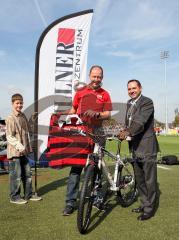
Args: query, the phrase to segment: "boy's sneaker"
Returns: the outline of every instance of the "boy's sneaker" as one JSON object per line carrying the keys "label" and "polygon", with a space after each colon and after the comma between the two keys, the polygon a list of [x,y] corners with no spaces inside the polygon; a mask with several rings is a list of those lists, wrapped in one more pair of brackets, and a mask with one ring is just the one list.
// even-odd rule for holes
{"label": "boy's sneaker", "polygon": [[18,199],[16,200],[10,200],[10,203],[19,204],[20,205],[28,203],[27,202],[27,200],[22,199]]}
{"label": "boy's sneaker", "polygon": [[72,205],[67,205],[63,211],[63,216],[68,216],[74,212],[74,207],[70,206]]}
{"label": "boy's sneaker", "polygon": [[31,201],[38,201],[42,200],[42,197],[36,195],[32,195],[29,199]]}

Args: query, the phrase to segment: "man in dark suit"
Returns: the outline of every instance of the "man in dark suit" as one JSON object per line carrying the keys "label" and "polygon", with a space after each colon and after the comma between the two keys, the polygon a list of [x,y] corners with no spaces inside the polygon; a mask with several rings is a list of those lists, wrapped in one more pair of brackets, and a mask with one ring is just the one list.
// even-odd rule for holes
{"label": "man in dark suit", "polygon": [[129,144],[129,148],[132,154],[134,162],[134,168],[138,191],[141,202],[141,206],[131,211],[142,214],[138,216],[138,220],[146,220],[152,217],[154,214],[157,197],[157,169],[156,162],[158,149],[158,145],[156,137],[154,130],[154,108],[152,100],[146,97],[141,94],[142,90],[141,84],[137,79],[133,79],[128,82],[127,86],[128,90],[128,94],[131,99],[127,102],[126,121],[126,128],[119,134],[119,138],[122,140],[127,138],[130,139]]}

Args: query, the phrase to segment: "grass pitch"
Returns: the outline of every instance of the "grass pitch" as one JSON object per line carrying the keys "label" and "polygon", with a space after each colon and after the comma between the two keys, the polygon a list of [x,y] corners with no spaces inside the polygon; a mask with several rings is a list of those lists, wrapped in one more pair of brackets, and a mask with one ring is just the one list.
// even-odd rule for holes
{"label": "grass pitch", "polygon": [[[65,168],[60,170],[47,169],[38,169],[38,194],[44,198],[39,202],[29,202],[28,204],[19,206],[9,203],[8,194],[8,175],[0,175],[0,240],[56,240],[60,239],[67,240],[87,239],[104,240],[140,240],[164,240],[179,240],[179,186],[179,165],[173,166],[159,165],[158,172],[158,181],[160,192],[160,196],[159,207],[154,217],[147,221],[140,222],[136,219],[138,214],[132,213],[131,209],[138,206],[140,202],[136,202],[131,206],[125,209],[116,204],[115,197],[112,197],[108,211],[104,213],[99,213],[93,209],[93,220],[87,235],[79,235],[76,225],[76,212],[68,217],[63,217],[62,212],[64,205],[67,181],[68,179],[69,168]],[[162,154],[172,154],[179,155],[179,137],[171,137],[159,136],[159,140]],[[127,149],[127,145],[123,144],[122,154],[128,154]],[[164,169],[159,167],[166,167]]]}

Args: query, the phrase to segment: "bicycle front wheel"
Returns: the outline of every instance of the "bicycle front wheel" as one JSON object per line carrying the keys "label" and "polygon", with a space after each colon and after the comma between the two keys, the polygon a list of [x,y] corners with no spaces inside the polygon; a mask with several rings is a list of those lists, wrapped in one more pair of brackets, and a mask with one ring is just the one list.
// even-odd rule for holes
{"label": "bicycle front wheel", "polygon": [[136,199],[137,193],[135,177],[134,173],[134,169],[133,165],[130,161],[126,161],[125,165],[120,167],[119,172],[118,182],[119,190],[117,193],[118,199],[122,207],[127,207],[131,205]]}
{"label": "bicycle front wheel", "polygon": [[90,219],[91,215],[92,207],[94,200],[95,195],[94,191],[96,174],[95,172],[95,168],[93,165],[89,165],[86,170],[83,184],[81,190],[80,198],[79,202],[79,206],[77,216],[77,226],[80,233],[85,233],[90,223]]}

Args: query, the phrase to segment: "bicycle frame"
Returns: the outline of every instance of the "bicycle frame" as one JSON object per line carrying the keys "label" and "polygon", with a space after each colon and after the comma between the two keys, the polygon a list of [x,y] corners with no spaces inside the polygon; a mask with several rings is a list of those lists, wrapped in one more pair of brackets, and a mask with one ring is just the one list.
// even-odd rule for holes
{"label": "bicycle frame", "polygon": [[[103,169],[104,171],[104,173],[110,185],[110,190],[113,191],[118,191],[120,188],[120,186],[117,186],[119,170],[120,165],[121,166],[125,168],[125,164],[121,158],[120,155],[120,151],[121,141],[118,139],[114,137],[110,138],[107,139],[118,141],[118,151],[116,155],[115,155],[104,148],[97,143],[95,143],[95,145],[93,153],[98,155],[99,158],[98,163],[98,169]],[[113,177],[112,174],[110,172],[108,167],[104,158],[105,154],[106,155],[110,157],[114,160],[116,161],[115,166]],[[133,181],[131,181],[130,184],[133,184]],[[89,161],[87,161],[87,166],[89,163]],[[127,171],[128,173],[128,169],[126,169]]]}
{"label": "bicycle frame", "polygon": [[[105,176],[106,176],[108,181],[110,185],[110,190],[117,192],[120,188],[120,186],[117,186],[118,181],[119,169],[120,166],[125,168],[126,170],[129,174],[130,176],[130,173],[126,167],[125,166],[126,163],[122,160],[120,156],[120,152],[121,140],[120,140],[115,136],[113,134],[113,136],[106,139],[118,141],[118,150],[116,155],[115,155],[107,150],[97,142],[95,142],[95,144],[93,154],[97,154],[99,158],[98,163],[98,168],[101,172],[102,167],[103,168]],[[112,176],[105,161],[104,156],[105,155],[106,155],[110,157],[116,161],[115,166],[114,175]],[[77,130],[72,129],[74,130],[69,130],[73,133],[77,133],[82,135],[83,136],[87,136],[87,135],[91,137],[92,136],[88,133],[82,130]],[[86,164],[86,166],[88,166],[90,162],[89,155]],[[133,178],[132,181],[129,182],[128,185],[132,185],[134,182]],[[122,187],[124,187],[123,185]]]}

